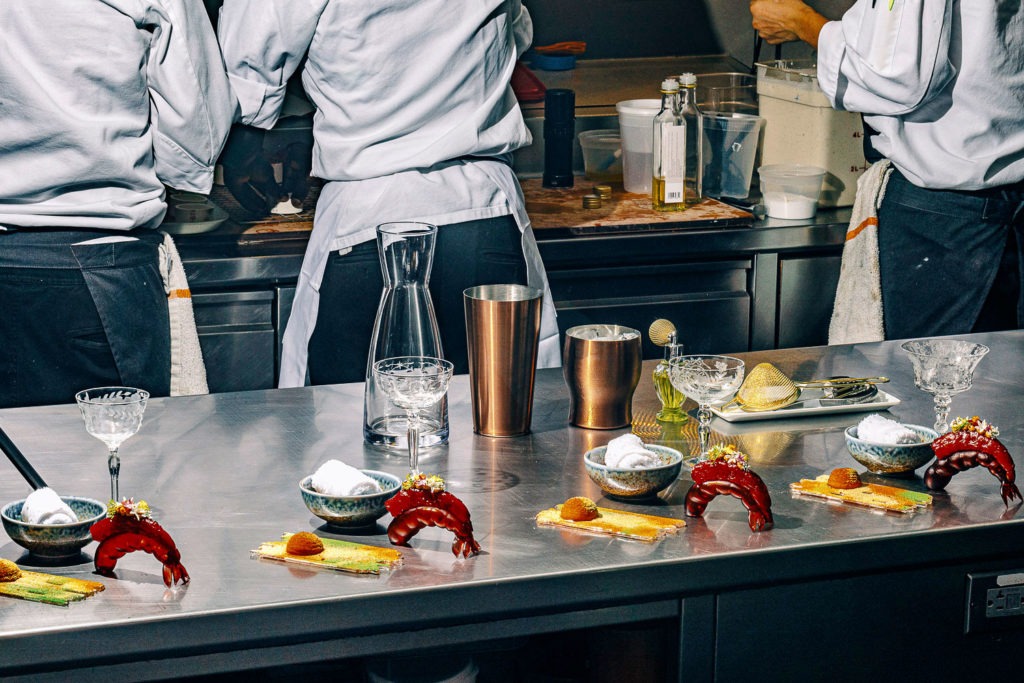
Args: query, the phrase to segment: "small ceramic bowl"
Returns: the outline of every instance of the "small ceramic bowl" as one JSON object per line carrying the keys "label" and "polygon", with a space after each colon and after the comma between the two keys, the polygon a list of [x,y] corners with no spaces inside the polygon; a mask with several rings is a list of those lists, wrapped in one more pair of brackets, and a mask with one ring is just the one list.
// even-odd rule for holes
{"label": "small ceramic bowl", "polygon": [[7,504],[0,511],[3,526],[6,532],[15,543],[27,549],[37,559],[55,561],[76,557],[85,546],[92,542],[90,527],[106,515],[106,505],[94,499],[68,496],[60,497],[72,510],[80,520],[74,523],[49,525],[41,524],[32,524],[22,521],[21,516],[24,499]]}
{"label": "small ceramic bowl", "polygon": [[587,473],[608,497],[628,500],[652,497],[670,485],[680,474],[682,463],[682,454],[676,449],[659,445],[649,444],[645,447],[658,456],[662,464],[656,467],[636,469],[620,468],[612,468],[605,465],[606,446],[597,447],[584,453],[584,464]]}
{"label": "small ceramic bowl", "polygon": [[307,507],[313,514],[334,526],[349,528],[365,527],[373,524],[387,512],[384,503],[399,492],[401,481],[398,477],[384,472],[372,470],[359,470],[365,475],[377,481],[383,490],[379,493],[350,496],[333,496],[320,493],[310,488],[311,475],[306,477],[299,484],[302,497]]}
{"label": "small ceramic bowl", "polygon": [[908,424],[901,425],[912,431],[921,437],[921,442],[912,444],[882,444],[871,442],[858,438],[858,430],[856,425],[850,427],[845,430],[846,445],[853,458],[874,474],[893,476],[911,476],[913,472],[935,457],[931,444],[938,435],[933,429],[923,426]]}

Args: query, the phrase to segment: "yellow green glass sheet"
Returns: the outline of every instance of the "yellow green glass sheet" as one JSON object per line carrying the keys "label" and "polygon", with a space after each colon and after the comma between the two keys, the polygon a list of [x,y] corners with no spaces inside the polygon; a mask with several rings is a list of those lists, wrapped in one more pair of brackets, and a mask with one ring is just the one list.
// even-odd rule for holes
{"label": "yellow green glass sheet", "polygon": [[286,532],[280,541],[265,542],[251,552],[253,556],[307,567],[365,574],[378,574],[383,570],[389,570],[399,565],[402,560],[401,552],[392,548],[385,548],[320,537],[324,545],[324,552],[314,555],[294,555],[287,552],[286,545],[292,534]]}

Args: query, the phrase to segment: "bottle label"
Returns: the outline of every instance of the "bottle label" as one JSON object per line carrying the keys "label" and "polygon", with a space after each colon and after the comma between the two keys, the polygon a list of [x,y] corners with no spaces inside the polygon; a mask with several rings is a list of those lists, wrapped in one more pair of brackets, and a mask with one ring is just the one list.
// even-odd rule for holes
{"label": "bottle label", "polygon": [[661,147],[660,151],[661,169],[665,181],[664,203],[681,203],[684,199],[685,157],[686,138],[684,126],[674,125],[663,125],[661,133]]}

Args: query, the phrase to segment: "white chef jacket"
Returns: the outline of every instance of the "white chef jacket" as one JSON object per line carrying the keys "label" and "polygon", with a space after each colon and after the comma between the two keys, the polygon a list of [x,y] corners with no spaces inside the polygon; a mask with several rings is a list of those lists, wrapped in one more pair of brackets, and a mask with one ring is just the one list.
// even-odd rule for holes
{"label": "white chef jacket", "polygon": [[270,128],[278,118],[287,81],[306,55],[302,78],[308,97],[315,106],[313,174],[328,181],[322,191],[283,342],[280,386],[301,386],[305,381],[307,345],[316,323],[320,285],[329,253],[375,238],[375,226],[387,221],[410,220],[447,224],[513,214],[522,232],[530,284],[546,291],[538,366],[557,366],[560,358],[553,303],[520,190],[507,159],[511,152],[532,142],[509,83],[515,62],[532,38],[532,22],[520,0],[393,0],[371,3],[355,0],[225,0],[217,27],[230,78],[240,103],[242,123]]}
{"label": "white chef jacket", "polygon": [[878,132],[873,145],[914,184],[932,189],[976,190],[1014,183],[1024,179],[1024,6],[1017,0],[860,0],[838,21],[826,23],[819,36],[817,69],[820,86],[836,108],[864,113],[865,122]]}
{"label": "white chef jacket", "polygon": [[118,230],[158,226],[165,212],[164,185],[208,194],[212,184],[214,164],[230,128],[235,107],[215,37],[206,10],[200,0],[3,0],[0,4],[0,227],[58,227]]}

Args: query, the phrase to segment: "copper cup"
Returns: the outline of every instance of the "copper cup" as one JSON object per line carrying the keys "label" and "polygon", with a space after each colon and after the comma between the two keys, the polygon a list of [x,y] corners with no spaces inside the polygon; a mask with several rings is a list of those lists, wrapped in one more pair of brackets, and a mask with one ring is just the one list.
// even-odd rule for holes
{"label": "copper cup", "polygon": [[473,287],[464,291],[464,303],[474,432],[485,436],[506,437],[527,434],[530,430],[543,292],[539,289],[513,284],[496,284]]}
{"label": "copper cup", "polygon": [[631,401],[641,375],[642,353],[642,338],[640,332],[634,329],[617,325],[590,324],[567,329],[563,351],[563,372],[570,394],[569,422],[576,426],[591,429],[615,429],[629,426],[632,421]]}

